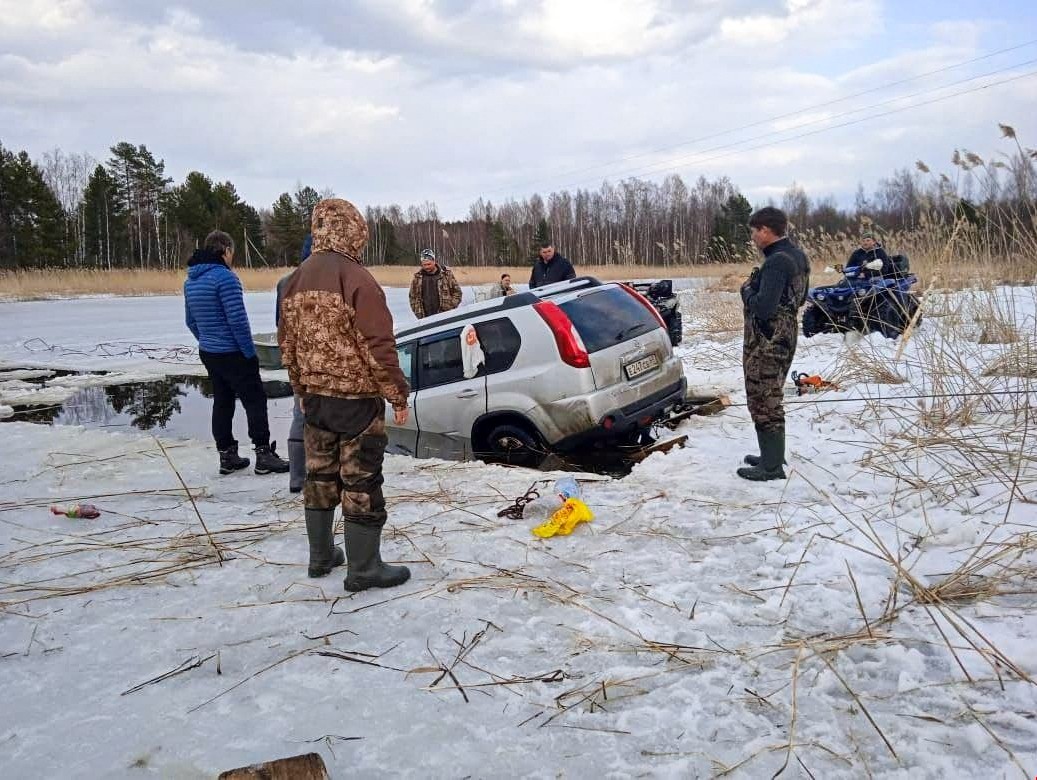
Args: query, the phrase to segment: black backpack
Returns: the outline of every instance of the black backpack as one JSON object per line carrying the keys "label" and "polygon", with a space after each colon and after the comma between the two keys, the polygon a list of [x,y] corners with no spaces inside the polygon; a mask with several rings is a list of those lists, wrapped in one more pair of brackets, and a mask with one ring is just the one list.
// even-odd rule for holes
{"label": "black backpack", "polygon": [[892,255],[890,259],[893,276],[897,278],[901,278],[907,275],[910,270],[909,258],[903,254]]}

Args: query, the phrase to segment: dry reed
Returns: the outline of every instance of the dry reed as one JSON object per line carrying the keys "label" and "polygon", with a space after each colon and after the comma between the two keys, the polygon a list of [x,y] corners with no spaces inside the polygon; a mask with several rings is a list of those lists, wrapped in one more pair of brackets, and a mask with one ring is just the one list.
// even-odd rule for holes
{"label": "dry reed", "polygon": [[[184,269],[164,270],[141,270],[123,269],[111,271],[57,270],[0,272],[0,298],[32,300],[56,297],[108,295],[120,296],[181,295],[185,274]],[[727,266],[711,265],[682,266],[600,265],[580,265],[577,272],[606,280],[617,280],[698,277],[712,277],[723,273]],[[530,267],[481,267],[453,266],[453,271],[462,285],[487,285],[498,281],[502,273],[510,273],[515,284],[528,282]],[[260,292],[273,290],[279,280],[292,269],[283,267],[269,268],[235,268],[246,290]],[[417,266],[370,266],[371,272],[383,286],[400,287],[409,285]]]}

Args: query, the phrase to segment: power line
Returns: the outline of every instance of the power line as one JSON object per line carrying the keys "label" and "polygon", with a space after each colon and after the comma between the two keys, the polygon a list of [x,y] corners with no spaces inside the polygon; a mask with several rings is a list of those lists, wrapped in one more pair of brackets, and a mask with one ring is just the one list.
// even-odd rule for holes
{"label": "power line", "polygon": [[[831,100],[811,105],[789,112],[772,116],[743,125],[713,133],[690,140],[624,156],[611,161],[554,174],[546,179],[548,181],[610,167],[616,164],[669,151],[738,132],[827,107],[952,70],[1037,44],[1036,39],[1013,46],[1001,49],[967,60],[874,87]],[[542,184],[545,179],[540,179],[527,184]],[[935,89],[949,87],[961,82],[955,82]],[[521,189],[528,185],[519,185],[511,189]],[[505,191],[502,189],[488,193],[493,194]]]}
{"label": "power line", "polygon": [[[957,86],[1035,63],[1034,59],[942,86],[919,91],[910,95],[898,97],[824,118],[808,121],[792,127],[709,148],[676,160],[670,160],[613,173],[618,178],[640,174],[670,171],[693,164],[700,164],[727,157],[743,152],[751,151],[841,128],[939,102],[1031,76],[1037,71],[1031,71],[1021,75],[906,106],[875,114],[857,120],[841,123],[742,149],[737,148],[745,144],[783,134],[789,131],[827,122],[884,106]],[[585,179],[561,185],[559,189],[567,189],[589,182]],[[700,155],[731,148],[727,153],[699,159]]]}
{"label": "power line", "polygon": [[[770,117],[687,141],[621,157],[609,162],[575,169],[524,183],[483,193],[480,197],[490,197],[503,193],[514,193],[532,186],[542,186],[547,182],[556,181],[566,176],[607,168],[626,161],[649,156],[738,132],[827,107],[979,62],[1037,44],[1037,38],[910,77],[883,84],[838,98]],[[1031,64],[1037,60],[1030,60],[987,73],[880,102],[867,107],[800,124],[794,127],[749,138],[694,153],[698,155],[758,140],[799,127],[804,127],[906,99],[941,90]],[[668,170],[673,168],[672,160],[642,169],[649,172],[661,165],[660,170]],[[582,179],[562,186],[551,187],[557,190],[588,183],[590,179]],[[631,175],[643,170],[639,168],[620,172],[613,172],[605,177]],[[447,205],[463,205],[461,199],[447,203]],[[792,140],[802,136],[795,136],[785,140]]]}

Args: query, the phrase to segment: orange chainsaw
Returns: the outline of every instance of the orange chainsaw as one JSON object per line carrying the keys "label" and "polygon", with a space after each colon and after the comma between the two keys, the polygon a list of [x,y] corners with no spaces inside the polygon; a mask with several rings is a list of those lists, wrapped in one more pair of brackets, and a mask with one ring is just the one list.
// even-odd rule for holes
{"label": "orange chainsaw", "polygon": [[798,395],[820,392],[826,390],[840,390],[839,386],[835,383],[824,379],[819,375],[809,375],[805,373],[793,373],[793,382],[796,387]]}

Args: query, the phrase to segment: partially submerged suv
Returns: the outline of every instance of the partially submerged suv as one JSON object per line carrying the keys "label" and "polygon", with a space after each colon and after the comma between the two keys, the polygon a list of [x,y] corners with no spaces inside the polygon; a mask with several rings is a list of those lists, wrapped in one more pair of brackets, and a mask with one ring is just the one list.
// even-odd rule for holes
{"label": "partially submerged suv", "polygon": [[[390,452],[458,460],[477,458],[534,466],[549,452],[565,453],[588,443],[613,440],[629,441],[685,398],[686,382],[679,359],[674,356],[665,324],[651,303],[629,286],[581,278],[471,305],[422,320],[395,332],[400,364],[410,384],[412,413],[404,426],[396,426],[388,413]],[[464,376],[461,333],[471,323],[485,355],[485,362],[472,379]]]}

